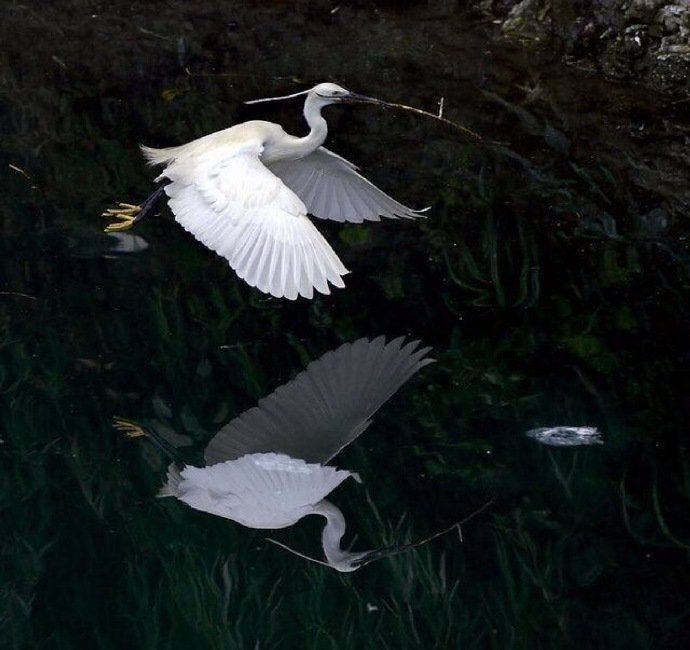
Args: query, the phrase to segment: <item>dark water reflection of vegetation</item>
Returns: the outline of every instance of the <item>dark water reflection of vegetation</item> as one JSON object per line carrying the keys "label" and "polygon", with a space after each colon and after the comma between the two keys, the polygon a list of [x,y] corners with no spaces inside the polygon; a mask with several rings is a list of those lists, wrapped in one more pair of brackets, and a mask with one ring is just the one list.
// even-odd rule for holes
{"label": "dark water reflection of vegetation", "polygon": [[[426,9],[351,9],[306,2],[289,11],[263,3],[92,3],[63,1],[48,8],[9,2],[4,23],[8,48],[0,58],[2,233],[0,257],[1,525],[0,622],[6,647],[297,647],[301,648],[390,647],[689,647],[690,462],[687,453],[688,261],[681,222],[690,200],[680,109],[633,87],[617,86],[492,43],[488,32]],[[411,205],[434,204],[427,222],[321,227],[351,270],[346,289],[309,303],[268,300],[238,281],[229,268],[174,225],[167,210],[136,230],[151,246],[145,253],[115,258],[105,255],[100,210],[117,200],[142,199],[152,185],[135,146],[177,144],[244,119],[263,116],[300,131],[297,103],[247,109],[240,100],[297,90],[293,77],[307,84],[332,78],[361,91],[428,108],[445,95],[448,115],[502,143],[500,150],[480,148],[429,122],[361,107],[329,109],[330,147],[363,166],[368,176]],[[110,427],[112,415],[125,415],[176,431],[176,442],[201,444],[226,421],[328,349],[351,339],[380,334],[411,335],[433,346],[438,363],[417,376],[338,463],[361,473],[366,485],[343,488],[336,495],[362,548],[429,533],[496,497],[491,512],[465,526],[463,544],[452,538],[345,576],[297,560],[263,541],[265,535],[155,499],[164,461],[144,445],[122,440]],[[551,450],[523,437],[527,429],[554,423],[600,427],[607,443],[602,447]],[[315,554],[320,523],[306,520],[277,538]]]}

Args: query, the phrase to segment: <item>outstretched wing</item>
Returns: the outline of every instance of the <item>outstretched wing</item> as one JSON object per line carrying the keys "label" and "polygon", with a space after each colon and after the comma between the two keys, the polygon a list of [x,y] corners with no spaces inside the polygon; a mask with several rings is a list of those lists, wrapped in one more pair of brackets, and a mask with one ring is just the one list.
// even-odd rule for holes
{"label": "outstretched wing", "polygon": [[405,206],[386,194],[358,173],[356,166],[322,146],[309,155],[296,160],[282,160],[268,164],[269,169],[285,183],[304,203],[308,212],[316,217],[341,222],[361,223],[365,221],[380,221],[380,217],[393,218],[417,218],[422,216],[421,212]]}
{"label": "outstretched wing", "polygon": [[376,411],[417,371],[433,361],[425,357],[430,348],[417,349],[418,341],[405,343],[402,337],[387,343],[382,336],[373,340],[361,339],[351,344],[346,344],[313,362],[293,380],[280,387],[269,396],[222,428],[210,442],[205,451],[206,464],[213,464],[237,458],[246,454],[274,452],[311,462],[325,463],[366,429]]}
{"label": "outstretched wing", "polygon": [[306,216],[306,206],[283,182],[264,166],[259,159],[262,148],[260,137],[238,138],[230,134],[223,140],[206,140],[206,146],[202,146],[204,139],[170,150],[144,150],[147,157],[154,162],[169,162],[161,175],[173,181],[165,187],[170,207],[179,223],[197,239],[209,248],[227,259],[240,278],[264,292],[280,298],[296,299],[298,295],[312,299],[314,289],[325,294],[330,294],[329,283],[337,287],[344,286],[342,277],[347,271],[329,245]]}

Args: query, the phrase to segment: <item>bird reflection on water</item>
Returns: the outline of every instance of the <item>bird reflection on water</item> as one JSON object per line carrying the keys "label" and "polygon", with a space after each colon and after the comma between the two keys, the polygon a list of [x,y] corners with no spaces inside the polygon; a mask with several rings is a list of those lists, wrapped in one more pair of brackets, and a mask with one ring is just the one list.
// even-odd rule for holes
{"label": "bird reflection on water", "polygon": [[418,545],[414,544],[372,551],[352,552],[341,549],[340,542],[345,532],[345,520],[340,510],[324,498],[349,477],[360,480],[357,474],[347,470],[340,470],[325,464],[360,435],[371,424],[373,415],[411,376],[433,361],[426,356],[430,348],[419,348],[416,341],[406,342],[401,337],[387,343],[382,336],[372,340],[364,339],[344,345],[313,362],[299,375],[222,428],[210,441],[204,452],[205,467],[187,465],[173,449],[152,432],[121,420],[115,425],[131,435],[147,435],[175,460],[168,469],[167,482],[159,494],[163,497],[173,496],[195,509],[230,519],[250,528],[273,529],[288,527],[311,513],[327,518],[321,540],[327,565],[341,572],[351,572],[370,562]]}

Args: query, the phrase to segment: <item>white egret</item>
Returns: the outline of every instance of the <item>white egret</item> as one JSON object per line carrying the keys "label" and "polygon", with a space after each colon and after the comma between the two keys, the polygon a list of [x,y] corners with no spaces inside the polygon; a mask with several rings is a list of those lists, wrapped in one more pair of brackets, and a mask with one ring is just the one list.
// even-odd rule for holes
{"label": "white egret", "polygon": [[356,166],[322,146],[327,136],[327,124],[321,113],[324,107],[334,103],[361,102],[385,105],[381,100],[357,94],[333,83],[321,83],[310,89],[290,95],[249,101],[248,104],[286,99],[306,94],[303,115],[311,131],[304,137],[289,136],[278,124],[265,121],[249,121],[205,136],[181,146],[162,149],[141,147],[150,164],[165,165],[157,181],[168,179],[170,183],[154,192],[141,206],[124,204],[103,213],[120,220],[107,228],[111,230],[125,229],[144,216],[165,192],[176,220],[200,242],[226,259],[239,276],[252,286],[275,297],[312,298],[314,289],[324,294],[330,294],[329,283],[337,288],[345,286],[342,277],[349,272],[306,215],[343,222],[359,223],[387,218],[417,218],[423,212],[406,207],[383,192],[358,173]]}
{"label": "white egret", "polygon": [[[418,342],[405,343],[402,337],[387,343],[382,336],[373,340],[362,339],[329,352],[309,365],[306,370],[225,426],[211,439],[204,452],[205,467],[194,467],[179,461],[170,465],[165,486],[159,496],[173,496],[196,509],[230,519],[250,528],[275,529],[291,526],[307,515],[316,514],[327,518],[321,541],[327,565],[341,572],[349,572],[379,558],[415,545],[352,553],[340,548],[340,541],[345,532],[345,520],[340,510],[324,498],[350,476],[360,482],[356,473],[324,465],[342,449],[358,437],[369,425],[374,414],[412,375],[433,361],[426,356],[430,348],[418,348]],[[132,435],[147,435],[172,457],[177,452],[151,432],[123,420],[115,425]]]}

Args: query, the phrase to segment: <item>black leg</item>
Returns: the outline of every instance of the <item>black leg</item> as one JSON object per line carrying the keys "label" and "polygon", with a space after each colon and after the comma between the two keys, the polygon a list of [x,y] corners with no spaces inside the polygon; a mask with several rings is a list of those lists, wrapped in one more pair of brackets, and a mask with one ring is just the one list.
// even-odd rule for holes
{"label": "black leg", "polygon": [[106,210],[103,215],[111,218],[114,217],[119,221],[109,224],[105,229],[106,232],[112,232],[126,230],[142,219],[153,210],[164,195],[164,185],[157,189],[143,201],[141,205],[135,205],[124,203],[119,203],[117,208],[111,208]]}
{"label": "black leg", "polygon": [[152,194],[147,197],[141,205],[141,209],[133,220],[133,224],[144,218],[147,214],[153,210],[164,195],[164,185],[155,190]]}

